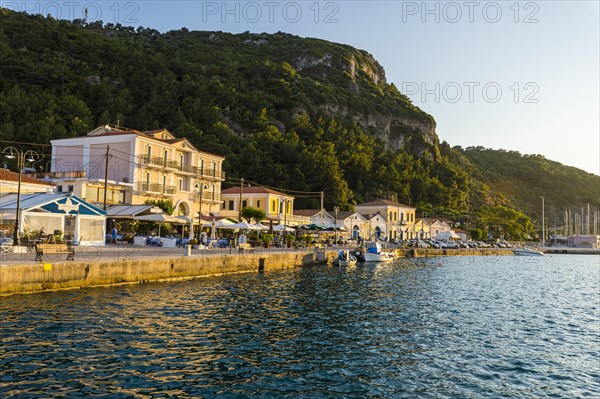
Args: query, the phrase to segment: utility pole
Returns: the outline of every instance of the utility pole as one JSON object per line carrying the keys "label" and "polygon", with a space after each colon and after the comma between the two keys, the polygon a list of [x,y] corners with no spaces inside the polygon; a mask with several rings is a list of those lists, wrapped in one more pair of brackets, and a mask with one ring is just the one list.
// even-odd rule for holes
{"label": "utility pole", "polygon": [[245,181],[243,177],[240,180],[240,188],[239,207],[239,215],[238,215],[240,223],[242,220],[242,207],[243,199],[242,201],[243,193],[244,181]]}
{"label": "utility pole", "polygon": [[321,225],[324,225],[324,193],[322,190],[320,194],[321,196],[321,213],[320,211],[321,219]]}
{"label": "utility pole", "polygon": [[104,188],[103,209],[105,211],[106,211],[107,203],[107,192],[108,172],[110,153],[110,147],[108,144],[106,148],[105,165],[105,171]]}

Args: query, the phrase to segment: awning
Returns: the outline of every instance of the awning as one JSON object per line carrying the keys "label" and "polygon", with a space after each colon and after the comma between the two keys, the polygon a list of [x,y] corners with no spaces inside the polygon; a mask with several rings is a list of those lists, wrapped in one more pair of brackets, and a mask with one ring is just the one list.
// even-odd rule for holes
{"label": "awning", "polygon": [[158,209],[160,214],[162,212],[160,208],[156,208],[151,205],[113,205],[107,209],[107,218],[134,218],[137,216],[153,213]]}
{"label": "awning", "polygon": [[185,224],[185,221],[180,218],[176,217],[166,214],[152,214],[146,215],[138,216],[134,218],[135,220],[144,221],[163,223]]}

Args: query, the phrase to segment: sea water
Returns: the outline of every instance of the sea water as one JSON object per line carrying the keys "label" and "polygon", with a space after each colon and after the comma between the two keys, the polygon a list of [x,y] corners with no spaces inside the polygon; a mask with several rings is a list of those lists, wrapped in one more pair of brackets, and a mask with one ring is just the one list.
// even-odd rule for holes
{"label": "sea water", "polygon": [[407,260],[345,268],[320,267],[177,282],[67,291],[0,298],[0,397],[9,398],[164,398],[502,398],[591,398],[600,396],[600,256],[553,255],[540,258],[512,257],[455,257]]}

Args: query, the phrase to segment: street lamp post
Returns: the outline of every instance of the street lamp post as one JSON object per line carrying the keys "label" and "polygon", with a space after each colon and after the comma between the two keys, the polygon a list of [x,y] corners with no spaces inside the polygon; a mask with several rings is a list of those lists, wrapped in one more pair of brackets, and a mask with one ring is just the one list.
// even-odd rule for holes
{"label": "street lamp post", "polygon": [[203,190],[208,188],[208,187],[205,183],[201,182],[196,182],[195,187],[195,188],[199,190],[199,208],[198,217],[199,221],[198,236],[198,246],[200,243],[201,235],[202,223],[201,216],[202,208],[203,194]]}
{"label": "street lamp post", "polygon": [[335,244],[337,247],[338,243],[337,224],[339,208],[340,207],[336,206],[334,207],[335,217],[334,223],[335,237]]}
{"label": "street lamp post", "polygon": [[30,150],[23,152],[14,147],[10,146],[5,148],[2,152],[9,159],[17,159],[18,176],[17,199],[16,217],[15,221],[13,237],[14,244],[19,247],[20,243],[20,236],[19,232],[20,224],[20,214],[21,192],[22,173],[25,166],[25,161],[31,162],[35,162],[35,156],[39,161],[39,154],[32,150]]}

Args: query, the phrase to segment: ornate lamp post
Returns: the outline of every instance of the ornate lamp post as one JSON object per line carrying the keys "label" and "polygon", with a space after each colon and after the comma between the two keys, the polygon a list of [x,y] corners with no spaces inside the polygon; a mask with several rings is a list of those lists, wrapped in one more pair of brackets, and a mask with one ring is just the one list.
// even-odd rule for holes
{"label": "ornate lamp post", "polygon": [[5,148],[2,152],[7,159],[17,159],[17,166],[19,175],[18,179],[17,198],[16,216],[13,236],[13,240],[16,246],[20,246],[20,236],[19,232],[20,218],[21,186],[22,178],[22,172],[25,166],[25,162],[34,162],[40,159],[39,154],[32,150],[30,150],[23,152],[14,147],[10,146]]}
{"label": "ornate lamp post", "polygon": [[201,215],[202,209],[203,194],[203,190],[208,189],[208,185],[207,184],[202,182],[203,181],[200,181],[196,182],[194,187],[198,190],[199,190],[199,207],[198,218],[199,222],[198,235],[198,244],[200,244],[201,233],[202,225]]}

